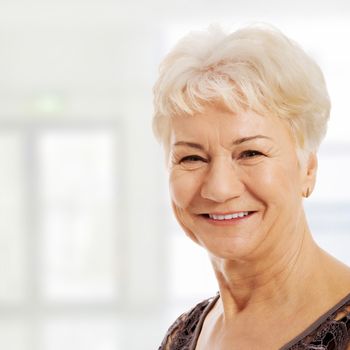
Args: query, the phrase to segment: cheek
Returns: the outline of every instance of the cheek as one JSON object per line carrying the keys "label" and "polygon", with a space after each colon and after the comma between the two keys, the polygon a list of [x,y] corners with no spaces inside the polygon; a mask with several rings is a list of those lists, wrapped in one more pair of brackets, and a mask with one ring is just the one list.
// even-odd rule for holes
{"label": "cheek", "polygon": [[190,227],[192,226],[192,220],[187,214],[186,208],[188,208],[192,202],[197,190],[195,185],[195,181],[190,177],[185,176],[185,174],[172,173],[170,174],[169,183],[170,194],[172,201],[172,205],[173,211],[178,222],[186,234],[196,243],[200,244]]}
{"label": "cheek", "polygon": [[170,174],[169,181],[169,186],[171,198],[175,205],[180,208],[184,209],[189,206],[199,190],[200,184],[198,177],[191,173],[183,173],[178,171],[174,171]]}
{"label": "cheek", "polygon": [[286,166],[286,164],[277,164],[272,167],[263,167],[254,170],[254,174],[250,174],[251,183],[256,192],[255,194],[260,197],[263,201],[278,204],[290,202],[293,198],[299,194],[299,175],[298,168],[293,166]]}

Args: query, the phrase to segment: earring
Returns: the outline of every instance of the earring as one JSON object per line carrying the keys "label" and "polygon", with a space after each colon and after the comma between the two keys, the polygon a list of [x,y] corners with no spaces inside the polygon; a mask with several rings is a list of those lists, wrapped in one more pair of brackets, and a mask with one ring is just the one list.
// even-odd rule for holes
{"label": "earring", "polygon": [[310,194],[310,190],[309,187],[308,187],[305,194],[304,195],[305,198],[308,198]]}

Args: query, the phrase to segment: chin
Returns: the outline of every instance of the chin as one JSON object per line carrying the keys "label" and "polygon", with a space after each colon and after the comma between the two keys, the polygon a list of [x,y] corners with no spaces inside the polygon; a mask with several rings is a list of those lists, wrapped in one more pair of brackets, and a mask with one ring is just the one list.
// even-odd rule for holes
{"label": "chin", "polygon": [[248,260],[252,257],[258,246],[257,242],[250,241],[245,238],[236,237],[233,239],[227,239],[223,240],[218,243],[218,239],[216,242],[200,242],[199,244],[205,249],[211,257],[229,260]]}

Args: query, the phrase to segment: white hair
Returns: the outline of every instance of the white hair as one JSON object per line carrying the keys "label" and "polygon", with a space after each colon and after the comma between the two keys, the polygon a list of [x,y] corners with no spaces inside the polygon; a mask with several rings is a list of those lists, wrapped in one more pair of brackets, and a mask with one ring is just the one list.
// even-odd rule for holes
{"label": "white hair", "polygon": [[288,121],[296,140],[298,147],[303,152],[316,152],[326,132],[330,109],[330,102],[323,74],[318,66],[299,46],[276,29],[266,25],[255,25],[226,34],[221,28],[212,26],[201,32],[192,32],[183,38],[165,58],[160,66],[158,79],[154,87],[154,110],[153,129],[156,137],[167,147],[170,133],[170,117],[177,115],[192,115],[203,110],[208,103],[222,102],[230,111],[235,112],[251,109],[261,114],[273,114]]}

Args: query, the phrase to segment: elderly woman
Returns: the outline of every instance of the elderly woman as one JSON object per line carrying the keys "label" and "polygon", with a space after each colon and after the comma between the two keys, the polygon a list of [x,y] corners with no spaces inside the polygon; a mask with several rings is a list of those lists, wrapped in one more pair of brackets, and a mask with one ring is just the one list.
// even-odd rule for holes
{"label": "elderly woman", "polygon": [[314,189],[317,166],[317,150],[325,132],[330,109],[330,104],[323,76],[318,66],[298,45],[273,28],[257,25],[226,34],[217,28],[211,28],[206,32],[193,33],[186,37],[170,52],[161,65],[159,78],[154,87],[155,100],[154,132],[164,147],[169,173],[170,190],[173,210],[179,223],[189,238],[207,250],[218,282],[219,292],[214,298],[203,301],[188,312],[180,316],[170,328],[159,349],[167,350],[193,349],[217,350],[328,349],[341,350],[350,349],[350,269],[320,248],[312,238],[303,209],[303,198],[308,198]]}

